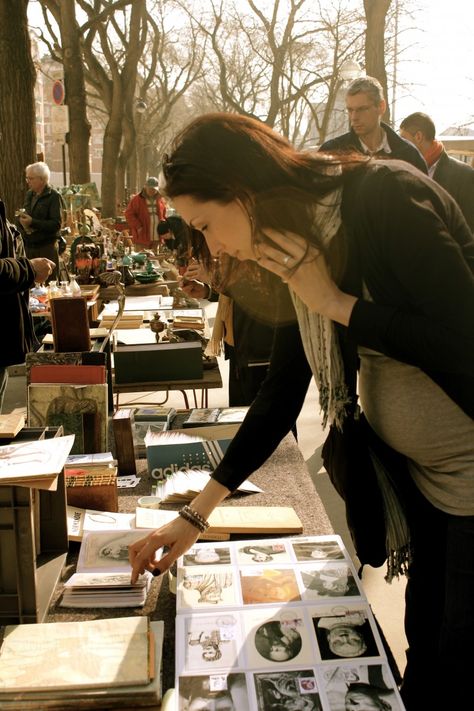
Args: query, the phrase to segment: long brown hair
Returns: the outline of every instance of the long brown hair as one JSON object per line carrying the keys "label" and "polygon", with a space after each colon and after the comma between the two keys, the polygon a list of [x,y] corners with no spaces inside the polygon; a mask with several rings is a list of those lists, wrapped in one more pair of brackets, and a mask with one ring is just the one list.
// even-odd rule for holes
{"label": "long brown hair", "polygon": [[[254,240],[265,240],[265,227],[296,232],[320,249],[325,250],[314,227],[314,207],[320,199],[343,184],[347,171],[366,162],[367,158],[358,154],[336,157],[328,154],[297,151],[289,141],[262,122],[242,115],[227,113],[213,113],[198,117],[176,136],[172,143],[170,153],[163,159],[164,191],[170,199],[186,194],[201,202],[216,201],[225,204],[239,199],[251,219]],[[209,265],[211,260],[204,237],[193,228],[191,236],[195,255]],[[252,269],[251,264],[237,266],[230,257],[220,271],[225,281],[246,269]]]}

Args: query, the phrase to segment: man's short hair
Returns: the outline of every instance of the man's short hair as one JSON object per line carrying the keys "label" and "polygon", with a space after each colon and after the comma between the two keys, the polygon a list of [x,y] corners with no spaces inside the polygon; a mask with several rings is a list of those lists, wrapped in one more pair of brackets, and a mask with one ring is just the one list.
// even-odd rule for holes
{"label": "man's short hair", "polygon": [[384,95],[382,86],[376,78],[367,76],[357,78],[351,82],[347,89],[346,94],[352,96],[361,93],[367,93],[372,100],[374,104],[380,104],[380,102],[384,100]]}
{"label": "man's short hair", "polygon": [[48,166],[45,162],[39,161],[41,162],[36,162],[26,166],[25,172],[29,171],[33,172],[35,176],[40,177],[44,179],[49,183],[50,179],[50,170]]}
{"label": "man's short hair", "polygon": [[400,125],[400,129],[404,130],[413,135],[419,130],[427,140],[432,141],[435,139],[436,134],[436,130],[434,122],[427,114],[420,112],[414,112],[405,118]]}

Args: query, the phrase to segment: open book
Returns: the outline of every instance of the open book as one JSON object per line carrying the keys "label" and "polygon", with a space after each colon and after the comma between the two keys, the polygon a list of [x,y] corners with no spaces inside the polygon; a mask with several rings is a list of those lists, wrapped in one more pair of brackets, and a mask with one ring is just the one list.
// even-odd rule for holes
{"label": "open book", "polygon": [[148,530],[107,530],[102,531],[86,532],[83,536],[76,571],[64,584],[64,590],[60,606],[80,608],[95,607],[138,607],[144,605],[152,577],[147,571],[133,586],[130,582],[131,568],[128,558],[128,545],[145,536]]}
{"label": "open book", "polygon": [[265,711],[272,708],[306,709],[310,711],[344,711],[352,692],[369,689],[370,699],[384,699],[391,711],[403,711],[403,705],[389,667],[379,633],[353,564],[338,535],[296,538],[252,540],[213,544],[197,543],[177,561],[176,671],[177,709],[184,711],[196,699],[206,702],[215,698],[240,711]]}
{"label": "open book", "polygon": [[0,484],[18,485],[28,487],[53,490],[57,489],[57,477],[63,468],[74,442],[74,434],[69,436],[14,443],[0,447]]}

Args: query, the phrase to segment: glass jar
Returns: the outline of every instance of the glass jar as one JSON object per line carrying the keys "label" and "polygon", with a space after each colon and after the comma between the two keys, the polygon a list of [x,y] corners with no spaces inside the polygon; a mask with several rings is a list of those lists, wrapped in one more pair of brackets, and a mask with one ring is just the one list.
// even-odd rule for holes
{"label": "glass jar", "polygon": [[76,276],[77,275],[70,275],[69,287],[69,291],[71,296],[78,297],[82,296],[82,292],[80,286],[77,281]]}

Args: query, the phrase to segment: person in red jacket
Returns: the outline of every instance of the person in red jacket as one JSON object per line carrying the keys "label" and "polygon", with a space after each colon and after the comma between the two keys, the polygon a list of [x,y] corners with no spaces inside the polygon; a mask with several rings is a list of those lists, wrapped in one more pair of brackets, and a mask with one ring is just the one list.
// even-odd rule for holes
{"label": "person in red jacket", "polygon": [[158,245],[158,223],[166,218],[166,207],[164,202],[159,193],[158,186],[158,179],[155,177],[149,177],[146,181],[142,191],[132,197],[125,211],[125,216],[132,233],[132,238],[135,246],[138,250],[147,249],[152,249]]}

